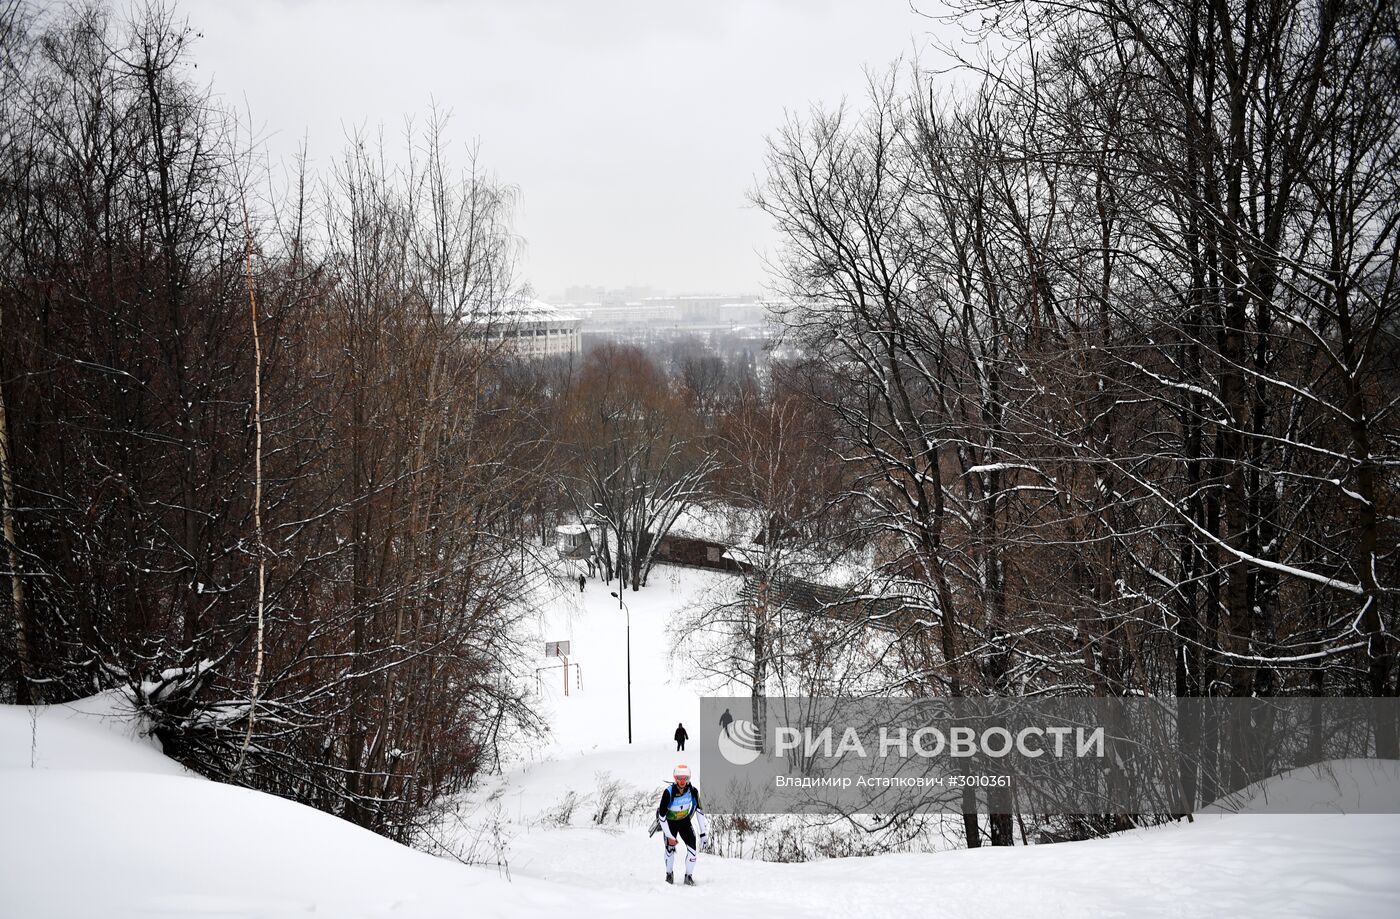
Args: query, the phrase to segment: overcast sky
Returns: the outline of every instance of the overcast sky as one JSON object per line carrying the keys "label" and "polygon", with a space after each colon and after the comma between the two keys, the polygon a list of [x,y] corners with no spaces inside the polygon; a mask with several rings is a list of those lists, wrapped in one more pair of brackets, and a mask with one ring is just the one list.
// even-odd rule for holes
{"label": "overcast sky", "polygon": [[200,71],[231,104],[249,107],[274,159],[288,156],[306,135],[315,165],[325,166],[354,125],[400,130],[405,114],[425,115],[433,101],[452,113],[451,135],[460,146],[479,138],[483,160],[496,176],[521,190],[515,226],[525,242],[523,275],[547,298],[573,284],[648,285],[674,292],[759,292],[765,280],[763,257],[778,245],[765,217],[747,205],[746,195],[763,167],[764,138],[781,124],[785,110],[804,111],[810,102],[861,98],[867,65],[881,71],[897,57],[927,50],[934,24],[910,11],[907,0],[708,0],[681,4],[664,0],[236,0],[186,0],[180,6],[203,36],[194,50]]}

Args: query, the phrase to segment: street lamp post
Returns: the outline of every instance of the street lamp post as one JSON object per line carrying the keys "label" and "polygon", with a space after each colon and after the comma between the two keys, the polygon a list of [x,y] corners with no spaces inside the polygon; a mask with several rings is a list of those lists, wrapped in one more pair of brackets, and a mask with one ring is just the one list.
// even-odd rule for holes
{"label": "street lamp post", "polygon": [[618,590],[609,593],[619,600],[619,607],[626,615],[626,665],[627,687],[627,709],[628,741],[629,745],[633,743],[632,720],[631,686],[630,647],[630,611],[626,606]]}

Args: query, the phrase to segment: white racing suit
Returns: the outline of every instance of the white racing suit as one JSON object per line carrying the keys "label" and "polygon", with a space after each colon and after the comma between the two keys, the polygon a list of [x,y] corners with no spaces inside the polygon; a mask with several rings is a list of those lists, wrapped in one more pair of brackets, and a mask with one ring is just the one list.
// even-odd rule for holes
{"label": "white racing suit", "polygon": [[708,848],[708,823],[701,809],[699,792],[694,783],[689,783],[683,792],[674,782],[663,791],[657,813],[657,820],[665,845],[665,864],[667,873],[672,874],[676,846],[672,841],[679,840],[686,845],[685,876],[692,876],[700,848]]}

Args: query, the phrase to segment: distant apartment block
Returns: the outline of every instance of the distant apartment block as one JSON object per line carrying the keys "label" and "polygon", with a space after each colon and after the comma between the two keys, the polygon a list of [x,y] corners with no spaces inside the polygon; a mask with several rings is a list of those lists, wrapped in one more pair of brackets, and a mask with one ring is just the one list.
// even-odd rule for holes
{"label": "distant apartment block", "polygon": [[742,308],[757,309],[761,315],[760,299],[754,296],[704,295],[681,295],[683,296],[647,298],[641,302],[652,309],[665,309],[673,311],[681,324],[711,324],[724,321],[729,316],[733,316]]}

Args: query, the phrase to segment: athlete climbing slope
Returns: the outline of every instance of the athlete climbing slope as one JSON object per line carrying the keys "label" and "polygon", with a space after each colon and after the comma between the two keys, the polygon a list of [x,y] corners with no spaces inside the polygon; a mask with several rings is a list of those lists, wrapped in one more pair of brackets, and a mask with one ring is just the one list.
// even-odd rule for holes
{"label": "athlete climbing slope", "polygon": [[673,775],[674,782],[663,791],[657,813],[657,827],[662,832],[665,846],[666,882],[673,883],[673,863],[678,839],[686,844],[684,885],[694,886],[693,873],[700,848],[708,848],[708,823],[702,811],[698,788],[690,782],[690,769],[686,764],[676,765]]}

